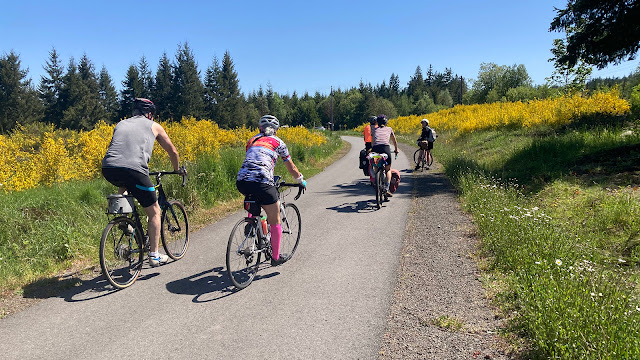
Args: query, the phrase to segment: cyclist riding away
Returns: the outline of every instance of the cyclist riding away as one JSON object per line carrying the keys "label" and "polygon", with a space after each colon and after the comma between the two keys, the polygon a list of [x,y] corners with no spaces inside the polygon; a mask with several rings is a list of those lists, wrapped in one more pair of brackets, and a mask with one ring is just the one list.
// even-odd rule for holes
{"label": "cyclist riding away", "polygon": [[372,149],[372,141],[371,130],[371,126],[373,126],[377,127],[377,117],[372,115],[369,119],[369,126],[365,126],[363,132],[365,144],[365,149],[367,153]]}
{"label": "cyclist riding away", "polygon": [[392,197],[392,193],[388,191],[391,179],[391,165],[392,159],[391,155],[390,140],[392,140],[395,148],[394,153],[398,155],[398,147],[396,138],[392,128],[388,126],[388,119],[386,115],[379,115],[376,119],[378,127],[371,125],[372,133],[372,151],[378,153],[387,153],[387,165],[385,166],[386,176],[386,186],[384,190],[387,197]]}
{"label": "cyclist riding away", "polygon": [[306,188],[306,181],[293,162],[286,145],[276,134],[279,127],[279,120],[273,115],[264,115],[259,121],[259,133],[249,140],[246,147],[246,157],[237,175],[236,185],[239,191],[246,196],[251,195],[259,202],[266,213],[271,235],[272,257],[271,262],[272,266],[278,266],[288,260],[288,254],[279,254],[282,231],[281,224],[279,194],[274,181],[274,169],[278,156],[282,158],[287,169],[297,182]]}
{"label": "cyclist riding away", "polygon": [[122,120],[115,126],[110,144],[102,162],[102,172],[105,179],[119,188],[120,195],[126,191],[137,199],[148,217],[149,253],[149,264],[154,267],[167,262],[169,257],[158,252],[158,244],[160,236],[161,216],[161,210],[157,200],[156,190],[149,177],[148,163],[156,140],[169,156],[174,171],[182,172],[179,165],[179,155],[166,132],[161,125],[152,120],[157,108],[152,101],[142,98],[135,98],[133,106],[133,117]]}
{"label": "cyclist riding away", "polygon": [[[435,138],[433,130],[429,126],[429,122],[426,118],[421,120],[422,131],[417,143],[421,150],[419,159],[423,158],[425,150],[429,150],[427,153],[428,158],[425,157],[426,164],[430,164],[430,156],[431,158],[430,150],[433,149],[434,138]],[[420,164],[417,164],[415,170],[419,169]],[[429,165],[425,167],[429,170]]]}

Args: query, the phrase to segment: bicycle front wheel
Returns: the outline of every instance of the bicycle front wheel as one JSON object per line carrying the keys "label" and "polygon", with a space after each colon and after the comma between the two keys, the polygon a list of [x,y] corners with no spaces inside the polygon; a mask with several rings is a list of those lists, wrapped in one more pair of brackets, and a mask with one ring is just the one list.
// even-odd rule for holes
{"label": "bicycle front wheel", "polygon": [[281,221],[282,233],[280,247],[280,253],[288,254],[288,260],[292,257],[298,246],[301,234],[301,219],[300,212],[296,205],[288,203],[283,207],[281,207]]}
{"label": "bicycle front wheel", "polygon": [[183,204],[176,200],[171,200],[168,207],[163,208],[161,220],[161,236],[163,247],[169,257],[175,260],[181,259],[186,253],[189,243],[189,227],[188,218]]}
{"label": "bicycle front wheel", "polygon": [[135,223],[130,219],[126,217],[120,217],[109,222],[103,232],[99,251],[100,263],[102,271],[111,285],[118,289],[123,289],[133,284],[139,276],[143,262],[143,252],[141,235],[138,231],[134,231],[135,227]]}
{"label": "bicycle front wheel", "polygon": [[242,289],[248,286],[253,280],[257,272],[261,254],[258,250],[257,228],[256,223],[244,218],[236,223],[230,235],[227,248],[226,259],[227,271],[232,282],[236,288]]}
{"label": "bicycle front wheel", "polygon": [[419,165],[421,160],[420,157],[420,153],[421,149],[419,149],[415,151],[413,157],[414,163],[417,165]]}

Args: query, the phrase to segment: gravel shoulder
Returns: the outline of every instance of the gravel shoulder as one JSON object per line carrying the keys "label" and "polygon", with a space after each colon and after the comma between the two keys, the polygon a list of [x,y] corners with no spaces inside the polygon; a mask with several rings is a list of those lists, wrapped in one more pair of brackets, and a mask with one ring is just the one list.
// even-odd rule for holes
{"label": "gravel shoulder", "polygon": [[[478,268],[472,257],[477,245],[472,220],[460,208],[454,189],[442,171],[440,164],[434,163],[430,170],[405,175],[404,181],[412,181],[414,196],[405,231],[402,255],[398,269],[397,283],[387,321],[387,326],[380,350],[380,359],[509,359],[506,342],[497,335],[501,324],[490,304],[480,281]],[[409,156],[416,150],[407,144],[401,144],[401,149]]]}

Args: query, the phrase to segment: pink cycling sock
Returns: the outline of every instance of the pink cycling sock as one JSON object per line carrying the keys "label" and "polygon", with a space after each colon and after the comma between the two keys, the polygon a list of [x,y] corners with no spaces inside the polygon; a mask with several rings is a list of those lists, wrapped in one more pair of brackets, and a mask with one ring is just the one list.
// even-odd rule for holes
{"label": "pink cycling sock", "polygon": [[270,225],[271,240],[272,252],[272,256],[274,260],[278,260],[279,258],[282,229],[281,224],[278,224],[274,225]]}

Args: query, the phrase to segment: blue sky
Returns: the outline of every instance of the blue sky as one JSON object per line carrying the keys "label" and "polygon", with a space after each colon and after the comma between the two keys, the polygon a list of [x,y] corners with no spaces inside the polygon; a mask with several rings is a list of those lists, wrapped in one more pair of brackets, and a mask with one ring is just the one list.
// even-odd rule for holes
{"label": "blue sky", "polygon": [[[167,1],[39,1],[23,0],[3,3],[0,17],[0,53],[16,52],[34,83],[38,83],[50,50],[55,46],[65,67],[71,56],[77,61],[86,53],[98,71],[105,66],[119,89],[129,66],[145,56],[154,73],[158,62],[164,51],[173,60],[179,44],[189,43],[203,75],[215,55],[220,59],[227,50],[233,59],[242,91],[246,94],[269,84],[280,94],[329,93],[331,87],[347,89],[362,81],[376,85],[388,80],[392,73],[397,74],[404,87],[419,65],[424,72],[431,64],[437,72],[448,68],[468,79],[476,79],[481,62],[491,62],[501,65],[524,64],[535,84],[543,84],[553,70],[550,50],[553,39],[563,34],[547,32],[555,13],[553,7],[564,7],[566,0],[515,1],[511,0],[488,1],[466,0],[432,1],[334,1]],[[593,73],[600,76],[626,76],[640,63],[636,60]]]}

